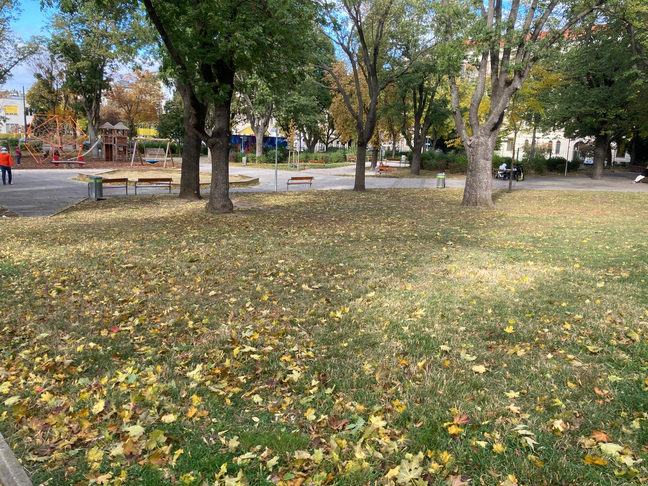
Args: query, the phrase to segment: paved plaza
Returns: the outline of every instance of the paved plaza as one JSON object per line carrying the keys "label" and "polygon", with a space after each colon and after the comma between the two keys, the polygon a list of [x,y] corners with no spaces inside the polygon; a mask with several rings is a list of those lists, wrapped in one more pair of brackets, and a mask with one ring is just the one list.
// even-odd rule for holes
{"label": "paved plaza", "polygon": [[[78,173],[93,174],[99,172],[94,170],[64,169],[63,168],[38,170],[13,169],[14,185],[5,185],[0,188],[0,206],[20,216],[31,217],[39,217],[50,216],[87,197],[87,183],[73,180]],[[603,180],[595,181],[588,175],[561,177],[528,177],[522,182],[513,181],[513,190],[550,190],[640,192],[648,193],[648,184],[631,184],[636,174],[626,173],[611,173],[605,175]],[[297,173],[293,171],[278,171],[278,191],[286,191],[286,181],[293,176],[314,176],[312,190],[353,190],[355,166],[347,166],[333,169],[307,169]],[[384,189],[403,188],[436,189],[437,181],[433,178],[396,178],[385,176],[366,178],[366,189]],[[231,193],[244,192],[273,192],[275,188],[275,174],[273,170],[266,169],[240,168],[232,168],[230,173],[259,178],[259,185],[251,187],[232,189]],[[463,188],[465,183],[464,178],[453,178],[449,176],[446,180],[446,188]],[[508,181],[493,180],[493,189],[508,189]],[[138,194],[161,194],[160,189],[139,189]],[[290,186],[290,191],[309,190],[308,185]],[[210,172],[210,164],[201,163],[201,172]],[[107,197],[128,197],[124,195],[111,195]]]}

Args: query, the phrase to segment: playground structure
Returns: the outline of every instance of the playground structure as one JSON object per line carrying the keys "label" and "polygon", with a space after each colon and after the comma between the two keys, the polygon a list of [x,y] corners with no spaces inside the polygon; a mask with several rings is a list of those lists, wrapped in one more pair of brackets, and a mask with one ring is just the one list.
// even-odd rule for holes
{"label": "playground structure", "polygon": [[[133,166],[136,155],[139,159],[141,164],[146,162],[154,164],[163,160],[163,167],[166,168],[167,161],[169,159],[175,169],[175,165],[170,148],[171,139],[149,138],[145,138],[143,139],[135,139],[135,143],[133,148],[131,160],[131,166]],[[139,143],[159,142],[158,148],[144,147],[144,159],[142,159],[139,149]]]}
{"label": "playground structure", "polygon": [[101,131],[101,137],[103,149],[104,160],[109,161],[128,161],[129,156],[128,145],[128,127],[121,122],[120,122],[113,126],[113,125],[107,122],[99,127]]}
{"label": "playground structure", "polygon": [[[82,161],[85,154],[82,154],[83,144],[88,138],[72,117],[68,116],[35,114],[27,131],[25,141],[25,147],[37,163],[41,163],[57,151],[61,163]],[[33,142],[40,141],[42,145],[40,150]],[[41,161],[41,153],[46,154]]]}

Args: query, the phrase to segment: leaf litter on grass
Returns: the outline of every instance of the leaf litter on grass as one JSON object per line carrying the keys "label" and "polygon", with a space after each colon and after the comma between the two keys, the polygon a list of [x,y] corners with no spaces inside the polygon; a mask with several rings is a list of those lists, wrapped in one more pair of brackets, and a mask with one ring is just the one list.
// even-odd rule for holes
{"label": "leaf litter on grass", "polygon": [[614,195],[593,207],[587,193],[502,196],[517,212],[461,208],[457,191],[403,191],[347,192],[276,195],[237,195],[247,208],[225,216],[204,214],[200,204],[189,204],[167,197],[85,204],[48,222],[12,221],[0,228],[9,244],[0,252],[1,300],[0,427],[37,481],[53,484],[129,484],[139,479],[155,484],[241,484],[267,481],[285,485],[334,483],[363,484],[528,484],[630,482],[645,479],[646,416],[642,407],[646,373],[645,249],[645,236],[637,232],[638,216],[626,209],[637,204],[638,195]]}

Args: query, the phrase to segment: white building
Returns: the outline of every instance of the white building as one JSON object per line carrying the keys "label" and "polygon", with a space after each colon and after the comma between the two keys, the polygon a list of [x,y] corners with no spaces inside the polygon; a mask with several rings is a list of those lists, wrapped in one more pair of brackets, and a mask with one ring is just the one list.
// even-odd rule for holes
{"label": "white building", "polygon": [[32,120],[31,112],[22,95],[23,94],[13,93],[0,99],[0,134],[17,134],[24,138],[25,110],[27,110],[26,122],[28,127]]}
{"label": "white building", "polygon": [[[558,132],[551,132],[547,133],[536,133],[536,146],[550,150],[546,157],[556,157],[565,158],[570,161],[577,157],[583,160],[587,157],[580,149],[581,144],[588,143],[593,144],[593,139],[589,140],[580,138],[574,139],[565,138],[564,133]],[[518,133],[514,148],[513,143],[513,136],[511,133],[495,153],[500,156],[505,157],[511,157],[515,156],[516,161],[524,158],[524,150],[531,146],[533,135],[531,131],[522,131]],[[615,163],[626,163],[630,161],[630,157],[629,153],[617,154],[616,146],[612,143],[612,158]]]}

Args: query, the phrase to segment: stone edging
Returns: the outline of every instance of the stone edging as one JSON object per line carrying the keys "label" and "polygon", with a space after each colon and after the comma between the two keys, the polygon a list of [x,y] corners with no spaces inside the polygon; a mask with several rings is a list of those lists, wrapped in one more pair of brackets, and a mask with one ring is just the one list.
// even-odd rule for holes
{"label": "stone edging", "polygon": [[32,483],[24,468],[20,463],[0,432],[0,483],[4,486],[32,486]]}

